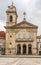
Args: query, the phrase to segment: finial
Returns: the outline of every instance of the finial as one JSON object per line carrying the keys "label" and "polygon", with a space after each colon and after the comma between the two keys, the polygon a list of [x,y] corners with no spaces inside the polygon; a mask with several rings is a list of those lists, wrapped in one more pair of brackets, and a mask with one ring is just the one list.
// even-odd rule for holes
{"label": "finial", "polygon": [[12,1],[12,5],[13,7],[13,3]]}
{"label": "finial", "polygon": [[23,13],[24,17],[24,20],[26,20],[25,15],[26,17],[26,12]]}

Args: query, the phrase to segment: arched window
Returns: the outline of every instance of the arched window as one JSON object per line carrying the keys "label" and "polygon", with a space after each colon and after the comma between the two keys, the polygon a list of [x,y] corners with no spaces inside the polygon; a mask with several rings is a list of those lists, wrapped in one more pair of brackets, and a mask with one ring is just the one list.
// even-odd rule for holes
{"label": "arched window", "polygon": [[26,54],[26,45],[24,43],[23,48],[23,54]]}
{"label": "arched window", "polygon": [[28,55],[31,55],[32,53],[32,45],[30,44],[28,44]]}
{"label": "arched window", "polygon": [[14,21],[13,20],[13,17],[11,15],[10,17],[10,22]]}
{"label": "arched window", "polygon": [[26,39],[26,34],[23,34],[23,39]]}
{"label": "arched window", "polygon": [[32,35],[29,31],[28,36],[27,38],[30,39],[32,38]]}
{"label": "arched window", "polygon": [[21,54],[21,45],[19,43],[17,46],[17,54]]}
{"label": "arched window", "polygon": [[17,38],[20,39],[20,34],[18,34]]}

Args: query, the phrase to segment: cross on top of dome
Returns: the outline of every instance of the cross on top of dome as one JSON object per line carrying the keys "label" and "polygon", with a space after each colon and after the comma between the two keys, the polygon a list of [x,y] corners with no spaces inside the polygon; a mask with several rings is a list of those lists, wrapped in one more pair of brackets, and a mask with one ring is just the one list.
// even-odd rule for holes
{"label": "cross on top of dome", "polygon": [[13,7],[13,3],[12,1],[12,5]]}
{"label": "cross on top of dome", "polygon": [[26,12],[23,13],[24,17],[23,19],[26,20],[25,15],[26,17]]}

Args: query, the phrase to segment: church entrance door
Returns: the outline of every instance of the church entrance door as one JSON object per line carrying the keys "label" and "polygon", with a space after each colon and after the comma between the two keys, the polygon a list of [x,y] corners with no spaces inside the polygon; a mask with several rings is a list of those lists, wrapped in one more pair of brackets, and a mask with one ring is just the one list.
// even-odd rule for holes
{"label": "church entrance door", "polygon": [[17,54],[21,54],[21,45],[19,43],[17,46]]}
{"label": "church entrance door", "polygon": [[23,48],[23,54],[26,54],[26,45],[24,43]]}
{"label": "church entrance door", "polygon": [[28,55],[32,55],[32,45],[30,43],[28,46]]}

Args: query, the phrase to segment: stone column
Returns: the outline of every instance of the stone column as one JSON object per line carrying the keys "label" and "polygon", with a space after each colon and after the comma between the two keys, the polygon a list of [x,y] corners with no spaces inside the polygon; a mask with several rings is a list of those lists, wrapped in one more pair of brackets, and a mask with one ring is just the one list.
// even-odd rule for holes
{"label": "stone column", "polygon": [[23,45],[21,45],[21,56],[23,53]]}
{"label": "stone column", "polygon": [[28,56],[28,43],[26,46],[26,53]]}

